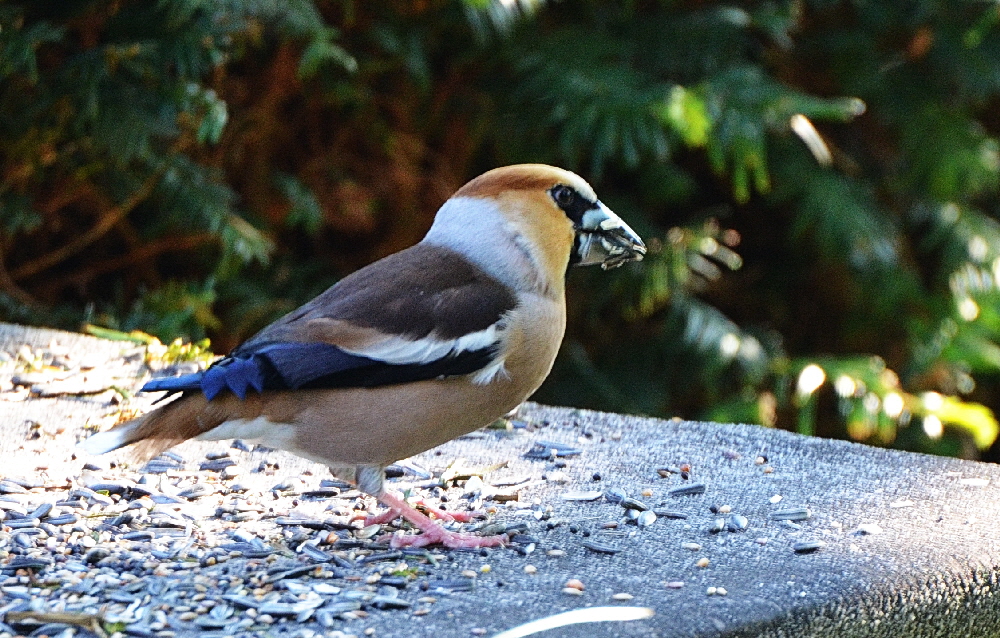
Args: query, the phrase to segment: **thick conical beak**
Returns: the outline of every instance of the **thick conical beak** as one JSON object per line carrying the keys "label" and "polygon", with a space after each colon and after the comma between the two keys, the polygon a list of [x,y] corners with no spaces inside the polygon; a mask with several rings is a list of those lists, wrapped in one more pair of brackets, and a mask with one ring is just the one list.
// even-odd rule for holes
{"label": "thick conical beak", "polygon": [[620,266],[626,262],[642,260],[647,248],[637,234],[620,218],[602,203],[597,201],[597,206],[586,211],[577,229],[573,260],[574,265],[589,265],[600,264],[604,270]]}

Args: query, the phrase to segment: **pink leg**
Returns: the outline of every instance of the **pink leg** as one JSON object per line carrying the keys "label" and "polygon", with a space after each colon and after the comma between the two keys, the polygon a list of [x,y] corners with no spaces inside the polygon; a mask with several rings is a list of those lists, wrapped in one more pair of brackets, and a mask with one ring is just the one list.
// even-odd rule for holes
{"label": "pink leg", "polygon": [[[364,525],[367,526],[375,524],[387,524],[399,517],[399,513],[391,508],[377,515],[364,517]],[[357,515],[350,520],[360,519],[361,515]]]}
{"label": "pink leg", "polygon": [[449,548],[473,548],[502,546],[506,544],[507,536],[501,535],[483,537],[453,532],[444,529],[441,525],[408,504],[402,499],[388,493],[384,493],[376,498],[389,508],[389,512],[378,516],[372,519],[381,519],[391,512],[393,520],[396,516],[401,516],[423,532],[419,535],[393,536],[391,542],[392,547],[402,547],[407,546],[420,547],[437,543]]}
{"label": "pink leg", "polygon": [[[485,517],[485,513],[480,511],[466,512],[450,512],[433,506],[421,499],[417,501],[418,505],[427,511],[437,519],[451,522],[454,521],[465,523],[469,522],[476,518],[480,518]],[[390,522],[402,515],[391,506],[387,511],[374,516],[365,517],[365,525],[380,524],[385,524]],[[380,499],[384,503],[384,499]]]}

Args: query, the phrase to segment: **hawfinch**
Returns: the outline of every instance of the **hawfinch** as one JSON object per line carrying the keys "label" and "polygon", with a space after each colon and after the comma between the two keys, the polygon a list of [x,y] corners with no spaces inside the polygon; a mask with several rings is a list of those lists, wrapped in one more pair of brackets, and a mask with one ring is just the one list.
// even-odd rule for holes
{"label": "hawfinch", "polygon": [[[141,417],[90,437],[80,447],[98,455],[134,443],[142,456],[151,457],[184,440],[248,439],[328,465],[336,476],[350,480],[390,509],[375,519],[386,522],[400,515],[424,533],[392,538],[394,546],[440,543],[451,548],[502,545],[505,536],[483,537],[451,532],[384,488],[384,467],[487,425],[511,411],[533,393],[549,373],[563,337],[565,322],[564,280],[568,266],[599,264],[605,269],[643,258],[645,245],[629,226],[598,200],[592,188],[576,174],[547,165],[517,165],[491,170],[465,185],[441,207],[423,241],[349,275],[311,301],[279,319],[202,372],[149,381],[141,391],[165,391],[180,397]],[[438,518],[466,520],[466,516],[430,509]]]}

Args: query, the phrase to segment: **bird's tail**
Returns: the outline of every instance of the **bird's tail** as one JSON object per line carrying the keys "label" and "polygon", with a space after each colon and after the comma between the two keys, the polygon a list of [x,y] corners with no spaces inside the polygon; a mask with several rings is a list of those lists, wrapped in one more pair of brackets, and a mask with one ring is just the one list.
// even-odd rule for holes
{"label": "bird's tail", "polygon": [[133,442],[133,436],[141,421],[151,415],[146,415],[115,427],[111,430],[97,433],[76,445],[78,449],[94,455],[101,455],[123,447]]}
{"label": "bird's tail", "polygon": [[225,418],[206,409],[206,403],[200,395],[179,398],[178,399],[137,418],[117,426],[108,431],[96,433],[76,446],[83,451],[97,455],[104,454],[135,443],[134,455],[140,460],[152,458],[172,447],[217,426]]}

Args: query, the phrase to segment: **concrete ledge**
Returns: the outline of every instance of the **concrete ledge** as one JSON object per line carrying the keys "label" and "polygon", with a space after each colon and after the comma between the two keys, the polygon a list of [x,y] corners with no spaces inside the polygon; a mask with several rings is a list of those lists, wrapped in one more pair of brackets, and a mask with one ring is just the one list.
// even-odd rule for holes
{"label": "concrete ledge", "polygon": [[[375,613],[368,619],[377,636],[468,636],[471,627],[484,628],[488,635],[575,607],[631,604],[656,610],[653,618],[620,624],[602,623],[553,630],[545,636],[992,636],[1000,634],[1000,606],[996,596],[1000,555],[1000,470],[997,466],[879,449],[845,442],[814,439],[754,426],[668,421],[527,404],[517,416],[525,428],[480,431],[419,456],[414,460],[429,469],[442,469],[457,457],[474,466],[508,463],[486,477],[489,484],[531,479],[518,498],[551,506],[547,520],[538,520],[529,509],[500,506],[497,522],[527,522],[539,542],[533,555],[502,549],[489,554],[490,573],[478,577],[475,591],[452,595],[419,618],[396,612]],[[11,368],[0,366],[0,475],[35,473],[54,481],[76,478],[83,462],[72,457],[72,448],[86,423],[113,417],[112,392],[3,401]],[[65,333],[0,324],[0,351],[15,352],[20,345],[46,346],[54,339],[80,356],[103,358],[121,383],[137,383],[142,362],[122,359],[131,346]],[[602,498],[591,501],[564,500],[566,494],[617,488],[655,508],[687,515],[685,520],[662,516],[645,529],[626,523],[622,506]],[[577,447],[579,454],[562,459],[566,467],[524,455],[541,440]],[[282,454],[278,477],[300,475],[305,470],[324,476],[322,467]],[[441,573],[476,568],[486,560],[477,554],[455,553]],[[791,523],[774,519],[775,511],[808,507],[809,518]],[[188,459],[226,444],[187,444],[178,449]],[[569,577],[581,580],[587,589],[574,597],[561,591]],[[747,518],[746,530],[710,532],[718,519],[736,529],[742,526],[735,514]],[[704,493],[677,496],[670,489],[703,483]],[[584,546],[591,541],[614,547],[619,553],[601,554]],[[809,554],[794,551],[797,543],[825,542]],[[615,593],[632,594],[628,603],[611,599]],[[658,470],[683,468],[690,478]],[[724,588],[726,595],[708,595],[709,587]],[[564,472],[565,482],[549,480],[554,472]],[[528,563],[537,566],[535,575],[524,574]],[[546,554],[554,547],[565,551],[561,557]],[[729,505],[730,513],[710,510]],[[617,530],[602,527],[616,521]]]}

